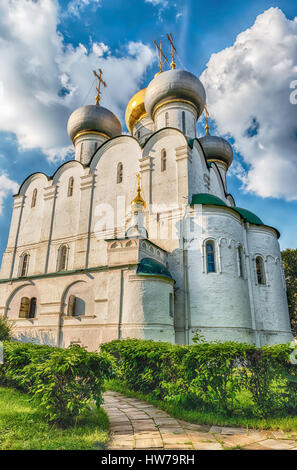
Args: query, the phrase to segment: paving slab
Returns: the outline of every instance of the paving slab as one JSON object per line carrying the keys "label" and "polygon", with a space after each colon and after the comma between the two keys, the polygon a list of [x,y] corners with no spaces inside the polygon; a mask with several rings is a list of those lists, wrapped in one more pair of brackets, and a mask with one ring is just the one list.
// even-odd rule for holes
{"label": "paving slab", "polygon": [[286,433],[279,431],[264,431],[224,426],[213,426],[196,424],[173,418],[165,412],[141,400],[125,397],[121,393],[108,391],[104,395],[104,402],[103,407],[108,415],[110,421],[112,438],[108,449],[121,450],[141,449],[200,450],[214,450],[235,449],[239,448],[243,450],[297,450],[297,432]]}

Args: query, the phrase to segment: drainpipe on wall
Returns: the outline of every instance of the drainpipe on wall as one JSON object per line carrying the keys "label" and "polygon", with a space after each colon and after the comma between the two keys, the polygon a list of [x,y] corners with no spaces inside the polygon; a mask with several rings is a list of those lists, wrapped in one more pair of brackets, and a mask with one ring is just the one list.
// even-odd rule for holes
{"label": "drainpipe on wall", "polygon": [[246,261],[245,265],[247,268],[247,276],[248,286],[250,305],[252,323],[252,327],[254,331],[255,335],[256,346],[260,348],[260,343],[258,334],[256,326],[255,309],[253,293],[252,282],[252,274],[250,262],[251,262],[250,258],[250,254],[248,244],[247,237],[246,228],[244,225],[243,235],[244,233],[244,241],[245,249],[247,257],[247,263]]}
{"label": "drainpipe on wall", "polygon": [[185,336],[186,344],[189,344],[189,331],[190,325],[189,310],[188,287],[188,256],[187,249],[185,249],[185,222],[188,210],[188,203],[185,207],[184,214],[182,220],[182,239],[183,259],[183,263],[184,285],[184,295],[185,317]]}

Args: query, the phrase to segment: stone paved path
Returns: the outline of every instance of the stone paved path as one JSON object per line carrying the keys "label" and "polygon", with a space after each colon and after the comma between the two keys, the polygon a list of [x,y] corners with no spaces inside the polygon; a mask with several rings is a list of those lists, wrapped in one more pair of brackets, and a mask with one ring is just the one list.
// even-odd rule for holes
{"label": "stone paved path", "polygon": [[281,431],[260,431],[237,428],[192,424],[172,417],[165,412],[146,402],[133,398],[124,396],[118,392],[108,391],[104,395],[104,402],[103,407],[108,414],[111,426],[112,439],[108,449],[127,450],[135,449],[155,450],[159,449],[204,450],[244,449],[253,450],[297,450],[297,433],[285,433]]}

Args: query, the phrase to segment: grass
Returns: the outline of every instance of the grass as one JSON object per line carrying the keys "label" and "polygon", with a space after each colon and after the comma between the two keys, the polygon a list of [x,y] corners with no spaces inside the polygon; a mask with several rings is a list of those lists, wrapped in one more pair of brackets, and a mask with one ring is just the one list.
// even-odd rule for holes
{"label": "grass", "polygon": [[79,417],[73,425],[62,429],[56,425],[47,423],[43,414],[38,408],[38,402],[27,395],[11,388],[6,388],[0,387],[0,450],[93,450],[104,449],[109,439],[109,423],[108,418],[103,409],[97,410],[95,407],[87,413]]}
{"label": "grass", "polygon": [[242,427],[250,429],[269,430],[282,430],[286,432],[297,432],[297,416],[278,416],[263,418],[252,417],[243,415],[239,415],[227,416],[211,410],[193,409],[186,409],[180,404],[175,404],[163,401],[154,397],[152,394],[146,394],[128,389],[126,384],[115,379],[107,382],[105,388],[122,393],[128,396],[135,397],[150,403],[163,410],[173,417],[187,421],[192,423],[221,426]]}

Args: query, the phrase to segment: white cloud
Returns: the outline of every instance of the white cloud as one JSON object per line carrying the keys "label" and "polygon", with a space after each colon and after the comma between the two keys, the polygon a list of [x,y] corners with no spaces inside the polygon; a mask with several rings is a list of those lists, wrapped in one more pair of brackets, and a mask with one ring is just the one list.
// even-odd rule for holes
{"label": "white cloud", "polygon": [[93,43],[92,47],[94,54],[98,56],[98,57],[102,57],[105,53],[106,54],[110,53],[109,48],[107,45],[102,42],[98,43],[94,42],[96,43]]}
{"label": "white cloud", "polygon": [[[103,43],[93,43],[88,50],[82,43],[77,47],[64,44],[62,35],[57,32],[59,9],[57,0],[19,0],[15,3],[8,0],[2,0],[0,4],[0,62],[6,66],[0,68],[0,83],[3,91],[0,97],[0,131],[15,132],[20,147],[24,149],[39,148],[52,160],[65,158],[71,147],[66,131],[67,120],[71,112],[78,106],[95,102],[95,86],[92,70],[102,68],[107,86],[104,90],[102,105],[110,109],[123,119],[123,111],[131,96],[139,88],[141,80],[146,69],[154,60],[152,49],[140,42],[127,44],[125,57],[116,57],[111,54],[107,45]],[[93,82],[93,89],[89,90]]]}
{"label": "white cloud", "polygon": [[236,40],[232,46],[212,55],[205,71],[201,74],[201,79],[206,88],[208,105],[211,116],[215,119],[218,133],[232,136],[235,140],[235,147],[243,157],[248,166],[247,174],[243,176],[242,170],[238,175],[247,191],[253,192],[263,197],[277,197],[289,200],[297,199],[297,105],[290,104],[290,84],[297,76],[297,19],[288,20],[279,8],[271,8],[256,18],[254,25],[237,36]]}
{"label": "white cloud", "polygon": [[0,216],[2,213],[4,200],[8,195],[16,193],[18,191],[19,185],[14,181],[9,178],[6,173],[2,172],[0,175]]}
{"label": "white cloud", "polygon": [[96,7],[96,8],[101,7],[101,0],[73,0],[69,2],[65,15],[71,15],[79,17],[81,12],[88,6],[92,5]]}
{"label": "white cloud", "polygon": [[159,5],[163,7],[167,7],[168,3],[168,0],[145,0],[146,3],[150,3],[155,6],[158,6]]}

